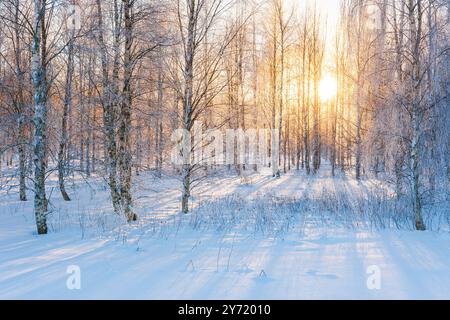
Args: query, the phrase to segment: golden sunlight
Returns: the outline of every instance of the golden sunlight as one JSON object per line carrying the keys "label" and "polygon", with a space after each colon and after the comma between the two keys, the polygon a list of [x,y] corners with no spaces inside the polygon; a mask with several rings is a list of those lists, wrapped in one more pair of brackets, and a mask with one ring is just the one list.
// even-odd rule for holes
{"label": "golden sunlight", "polygon": [[327,75],[320,81],[319,88],[319,95],[322,101],[327,101],[332,99],[336,96],[338,88],[336,79],[329,75]]}

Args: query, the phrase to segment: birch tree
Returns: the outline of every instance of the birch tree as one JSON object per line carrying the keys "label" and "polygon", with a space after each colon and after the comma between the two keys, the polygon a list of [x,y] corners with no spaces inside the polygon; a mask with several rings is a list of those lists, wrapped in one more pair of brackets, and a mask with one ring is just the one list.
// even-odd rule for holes
{"label": "birch tree", "polygon": [[45,177],[47,164],[46,161],[46,152],[45,150],[47,142],[47,95],[46,70],[44,62],[46,49],[45,30],[46,0],[34,0],[33,31],[32,54],[32,77],[34,88],[34,121],[35,129],[33,146],[34,150],[33,163],[34,161],[34,191],[35,195],[34,204],[34,209],[38,234],[46,234],[48,230],[46,213],[47,209],[45,187]]}

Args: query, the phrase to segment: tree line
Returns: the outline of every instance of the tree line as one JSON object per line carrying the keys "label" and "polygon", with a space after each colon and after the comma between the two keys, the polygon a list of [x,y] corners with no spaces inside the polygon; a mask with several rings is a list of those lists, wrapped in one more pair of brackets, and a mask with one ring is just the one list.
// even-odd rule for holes
{"label": "tree line", "polygon": [[[323,8],[314,1],[299,4],[281,0],[0,0],[0,164],[4,181],[17,188],[20,200],[27,201],[27,189],[33,194],[38,234],[47,234],[48,197],[45,183],[51,175],[57,176],[60,193],[65,202],[72,200],[65,182],[76,174],[88,177],[95,174],[106,178],[114,212],[130,222],[139,219],[133,208],[133,176],[151,170],[158,178],[167,173],[179,177],[182,186],[180,210],[189,213],[192,189],[205,177],[221,168],[191,161],[178,166],[170,162],[172,132],[179,127],[193,133],[196,122],[201,122],[204,129],[272,129],[269,146],[271,156],[267,164],[275,178],[294,170],[303,170],[309,175],[317,175],[324,166],[330,166],[332,175],[351,174],[358,180],[373,177],[393,185],[398,200],[405,197],[411,200],[416,230],[426,230],[422,214],[424,203],[440,192],[447,192],[450,179],[449,153],[450,139],[448,125],[450,119],[449,94],[450,59],[449,44],[450,0],[340,0],[334,20],[323,12]],[[225,169],[240,175],[260,170],[257,166],[235,165]],[[336,84],[336,93],[331,96],[324,95],[324,78]],[[195,151],[193,146],[184,156],[190,158]]]}

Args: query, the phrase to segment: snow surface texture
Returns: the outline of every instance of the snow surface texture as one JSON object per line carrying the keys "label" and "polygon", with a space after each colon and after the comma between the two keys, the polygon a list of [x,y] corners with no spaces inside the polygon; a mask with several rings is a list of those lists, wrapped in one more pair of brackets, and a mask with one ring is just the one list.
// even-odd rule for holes
{"label": "snow surface texture", "polygon": [[[277,179],[264,175],[254,175],[243,178],[231,177],[208,178],[194,193],[192,214],[185,216],[179,214],[179,181],[169,178],[158,180],[148,175],[138,177],[135,186],[135,210],[140,216],[139,222],[129,226],[113,215],[107,189],[101,179],[76,182],[69,189],[73,202],[62,202],[54,180],[50,185],[49,236],[36,236],[31,200],[25,203],[17,202],[17,193],[0,193],[0,298],[5,299],[316,299],[450,299],[450,235],[448,231],[448,206],[440,206],[428,220],[435,231],[412,232],[412,222],[390,197],[389,192],[370,180],[359,183],[347,177],[332,178],[327,176],[309,179],[303,175],[291,174]],[[73,266],[79,269],[79,289],[69,289]]]}

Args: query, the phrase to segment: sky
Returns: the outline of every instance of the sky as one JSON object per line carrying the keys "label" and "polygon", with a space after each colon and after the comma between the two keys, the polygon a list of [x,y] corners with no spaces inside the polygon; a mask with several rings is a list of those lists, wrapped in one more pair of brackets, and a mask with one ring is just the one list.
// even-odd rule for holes
{"label": "sky", "polygon": [[310,3],[312,7],[315,1],[319,9],[322,18],[326,20],[327,28],[327,32],[328,36],[334,35],[335,27],[338,19],[339,11],[339,6],[340,0],[284,0],[290,5],[294,5],[300,15],[303,12],[307,4]]}

